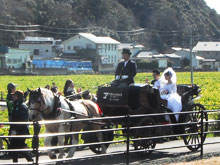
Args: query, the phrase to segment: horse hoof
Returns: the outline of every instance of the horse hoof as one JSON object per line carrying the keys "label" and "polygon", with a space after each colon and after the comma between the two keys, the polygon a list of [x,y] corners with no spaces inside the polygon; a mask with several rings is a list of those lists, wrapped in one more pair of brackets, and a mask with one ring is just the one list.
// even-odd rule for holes
{"label": "horse hoof", "polygon": [[53,159],[57,159],[57,156],[55,154],[51,154],[50,156],[49,154],[49,158],[53,160]]}

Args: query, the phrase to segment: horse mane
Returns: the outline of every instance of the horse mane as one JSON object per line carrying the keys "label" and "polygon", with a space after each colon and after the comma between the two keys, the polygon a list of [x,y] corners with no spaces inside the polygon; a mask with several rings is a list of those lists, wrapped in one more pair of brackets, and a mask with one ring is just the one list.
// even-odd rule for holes
{"label": "horse mane", "polygon": [[[46,97],[50,95],[53,95],[53,92],[51,90],[44,88],[40,87],[41,93]],[[38,87],[37,91],[39,89]]]}

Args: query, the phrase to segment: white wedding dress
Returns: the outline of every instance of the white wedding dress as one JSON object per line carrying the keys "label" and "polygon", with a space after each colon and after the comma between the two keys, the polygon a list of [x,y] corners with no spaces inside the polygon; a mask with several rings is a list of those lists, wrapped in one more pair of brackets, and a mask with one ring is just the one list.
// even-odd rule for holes
{"label": "white wedding dress", "polygon": [[[175,83],[177,81],[172,80],[174,81],[171,82],[175,82],[171,84],[170,84],[166,82],[165,84],[164,82],[160,89],[160,94],[162,99],[164,99],[168,101],[168,103],[167,107],[172,111],[175,113],[176,112],[181,112],[182,108],[182,105],[181,98],[178,94],[177,91],[177,87]],[[175,115],[177,122],[179,118],[179,114],[176,114],[177,115]],[[174,70],[173,76],[176,76]],[[169,68],[167,69],[171,69],[173,68]],[[166,71],[165,72],[166,74]]]}

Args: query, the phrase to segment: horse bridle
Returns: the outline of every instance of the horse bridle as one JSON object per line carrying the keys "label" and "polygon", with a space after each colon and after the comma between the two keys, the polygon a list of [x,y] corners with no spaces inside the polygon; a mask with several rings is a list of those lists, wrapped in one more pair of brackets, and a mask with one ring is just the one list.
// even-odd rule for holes
{"label": "horse bridle", "polygon": [[32,99],[30,97],[29,104],[31,103],[35,103],[35,102],[39,103],[39,108],[30,108],[30,110],[39,112],[45,115],[44,112],[48,109],[45,109],[41,110],[42,102],[45,104],[45,102],[42,96],[42,93],[39,98],[35,99],[30,100]]}

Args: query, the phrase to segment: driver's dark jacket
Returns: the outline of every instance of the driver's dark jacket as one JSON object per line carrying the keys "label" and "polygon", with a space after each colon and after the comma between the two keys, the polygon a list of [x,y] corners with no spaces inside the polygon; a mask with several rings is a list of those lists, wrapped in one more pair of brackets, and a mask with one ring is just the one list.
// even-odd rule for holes
{"label": "driver's dark jacket", "polygon": [[[22,99],[18,100],[15,100],[14,102],[14,106],[11,118],[12,122],[28,122],[29,117],[28,114],[28,108],[26,104],[24,103]],[[16,124],[14,125],[10,125],[10,130],[9,132],[13,131],[12,130],[16,131],[16,135],[28,135],[29,133],[29,126],[27,125],[20,125]]]}
{"label": "driver's dark jacket", "polygon": [[126,62],[120,62],[117,67],[115,74],[116,77],[117,75],[120,76],[127,75],[128,77],[129,78],[125,79],[126,83],[129,85],[133,83],[134,83],[134,77],[135,77],[137,72],[136,67],[137,69],[136,64],[136,63],[130,60],[129,60],[127,64],[126,63],[126,67],[124,67],[124,63]]}

